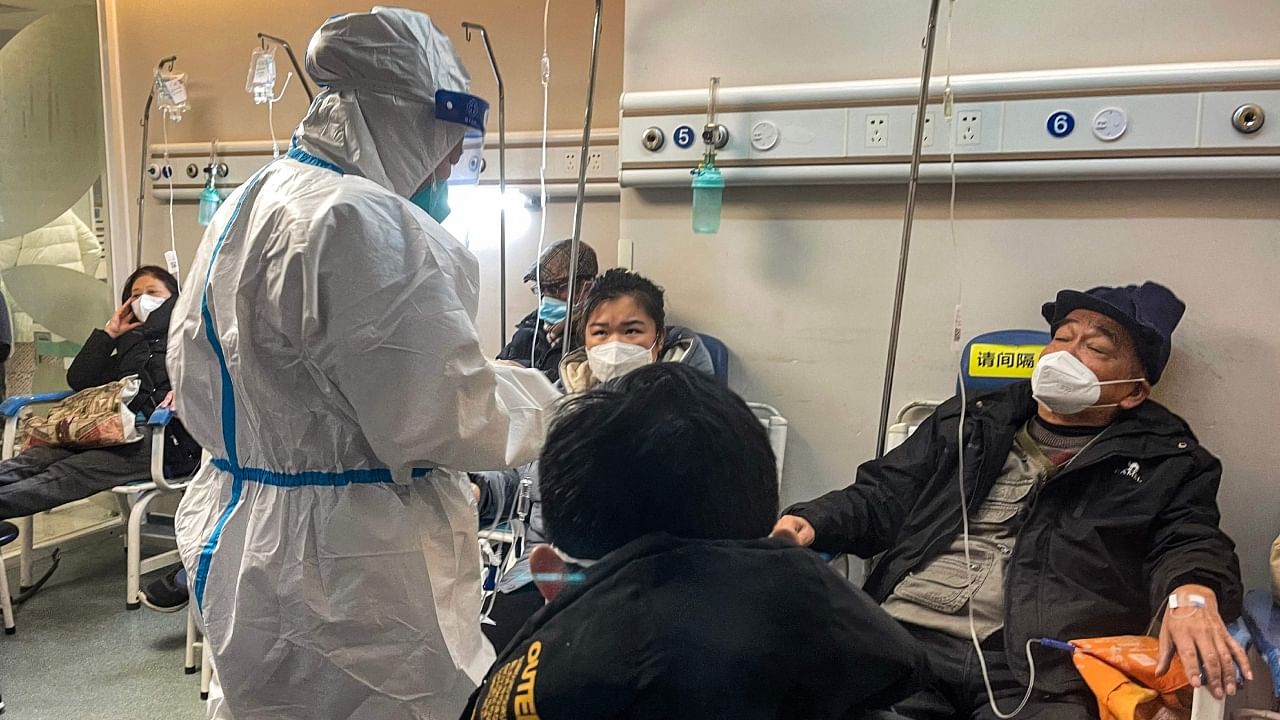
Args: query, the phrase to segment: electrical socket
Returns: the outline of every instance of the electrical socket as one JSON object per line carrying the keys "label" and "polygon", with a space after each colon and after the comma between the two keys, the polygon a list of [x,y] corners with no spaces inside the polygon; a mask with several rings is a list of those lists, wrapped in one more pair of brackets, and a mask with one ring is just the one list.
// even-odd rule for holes
{"label": "electrical socket", "polygon": [[564,170],[568,173],[578,173],[578,154],[575,150],[571,152],[566,152],[564,156]]}
{"label": "electrical socket", "polygon": [[587,159],[587,168],[589,172],[599,172],[603,170],[603,165],[602,152],[594,151],[588,154]]}
{"label": "electrical socket", "polygon": [[977,110],[961,110],[957,112],[956,135],[956,146],[971,145],[977,145],[981,143],[982,134],[981,119],[981,112]]}
{"label": "electrical socket", "polygon": [[887,114],[867,114],[865,124],[865,139],[864,143],[866,148],[886,148],[888,145],[888,137],[887,128],[889,117]]}
{"label": "electrical socket", "polygon": [[[931,147],[934,142],[935,114],[934,111],[926,111],[925,116],[921,145],[923,147]],[[912,133],[914,131],[918,116],[914,111],[911,118]]]}

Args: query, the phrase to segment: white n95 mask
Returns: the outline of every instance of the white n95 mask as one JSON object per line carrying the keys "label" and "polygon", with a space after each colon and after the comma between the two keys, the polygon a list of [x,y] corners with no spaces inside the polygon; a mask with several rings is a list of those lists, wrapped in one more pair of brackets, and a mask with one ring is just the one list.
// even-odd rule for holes
{"label": "white n95 mask", "polygon": [[1031,381],[1034,398],[1045,405],[1052,411],[1061,415],[1073,415],[1091,408],[1114,407],[1116,403],[1101,405],[1097,404],[1101,394],[1101,385],[1141,382],[1143,378],[1106,381],[1100,381],[1094,372],[1068,351],[1057,351],[1041,357],[1034,370]]}
{"label": "white n95 mask", "polygon": [[139,322],[145,323],[151,313],[163,305],[166,300],[151,295],[143,294],[133,300],[131,304],[133,313]]}
{"label": "white n95 mask", "polygon": [[603,382],[619,377],[653,362],[652,348],[618,341],[613,341],[587,349],[588,364],[595,378]]}

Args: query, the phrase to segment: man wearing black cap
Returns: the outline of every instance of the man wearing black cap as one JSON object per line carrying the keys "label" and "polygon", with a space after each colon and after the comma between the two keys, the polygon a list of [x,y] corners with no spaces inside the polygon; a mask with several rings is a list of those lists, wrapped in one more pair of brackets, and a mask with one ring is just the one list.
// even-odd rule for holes
{"label": "man wearing black cap", "polygon": [[[1160,672],[1178,655],[1193,685],[1201,685],[1200,665],[1215,696],[1236,692],[1233,658],[1250,678],[1243,650],[1227,635],[1222,619],[1239,615],[1242,589],[1233,542],[1220,530],[1216,496],[1222,468],[1181,419],[1148,397],[1169,360],[1172,334],[1186,307],[1168,288],[1149,282],[1139,286],[1061,292],[1041,310],[1053,331],[1031,379],[983,397],[948,400],[899,448],[858,468],[855,484],[787,510],[774,531],[822,551],[881,557],[864,588],[928,648],[937,681],[894,709],[910,718],[993,717],[980,665],[986,665],[996,703],[1005,714],[1017,707],[1031,678],[1026,645],[1035,637],[1062,640],[1141,633],[1162,613]],[[1025,715],[1040,718],[1081,718],[1097,714],[1096,702],[1064,653],[1045,649],[1035,651],[1035,686]],[[968,512],[968,553],[964,541],[958,468],[962,457]]]}
{"label": "man wearing black cap", "polygon": [[[562,333],[568,312],[567,308],[572,239],[565,239],[548,247],[537,262],[530,266],[524,280],[540,298],[539,307],[519,322],[510,341],[496,358],[541,370],[552,383],[559,381],[559,368],[563,353]],[[575,304],[583,298],[587,289],[598,273],[598,263],[595,251],[586,242],[580,242],[577,272],[578,284],[574,292]]]}

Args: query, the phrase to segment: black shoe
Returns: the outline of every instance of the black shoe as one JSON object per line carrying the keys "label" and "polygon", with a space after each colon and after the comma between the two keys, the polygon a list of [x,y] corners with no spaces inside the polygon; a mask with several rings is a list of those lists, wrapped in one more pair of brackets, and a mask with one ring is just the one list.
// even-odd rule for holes
{"label": "black shoe", "polygon": [[140,592],[140,600],[145,606],[159,612],[170,613],[181,610],[186,607],[189,601],[189,594],[186,582],[186,574],[180,564],[178,567],[167,573],[161,578],[151,583]]}

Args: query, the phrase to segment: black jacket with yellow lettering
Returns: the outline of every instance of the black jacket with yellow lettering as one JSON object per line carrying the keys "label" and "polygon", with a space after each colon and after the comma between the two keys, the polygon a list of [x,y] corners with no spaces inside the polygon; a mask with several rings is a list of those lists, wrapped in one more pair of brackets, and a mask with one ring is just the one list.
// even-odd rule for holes
{"label": "black jacket with yellow lettering", "polygon": [[[1024,681],[1030,679],[1023,646],[1029,638],[1047,637],[1061,640],[1143,633],[1171,590],[1185,583],[1205,584],[1216,592],[1222,614],[1230,621],[1240,613],[1243,592],[1233,542],[1220,529],[1216,498],[1221,472],[1220,462],[1202,447],[1183,420],[1150,399],[1134,410],[1124,412],[1066,467],[1034,492],[1006,571],[1004,637],[1008,662]],[[785,511],[809,520],[816,532],[815,549],[871,557],[884,553],[864,586],[871,597],[883,602],[906,575],[949,547],[962,529],[957,475],[960,401],[957,397],[945,403],[898,448],[859,467],[854,484]],[[965,420],[965,486],[969,507],[977,508],[996,482],[1019,429],[1038,411],[1028,382],[1020,382],[1000,391],[969,400]],[[1065,693],[1084,685],[1065,654],[1049,653],[1037,658],[1037,689]]]}
{"label": "black jacket with yellow lettering", "polygon": [[829,569],[815,553],[774,540],[742,541],[696,541],[658,534],[635,540],[585,571],[583,582],[571,585],[527,622],[500,657],[470,702],[462,718],[480,720],[700,719],[717,717],[819,720],[860,717],[866,710],[885,707],[915,690],[924,680],[924,657],[916,641],[866,596]]}

